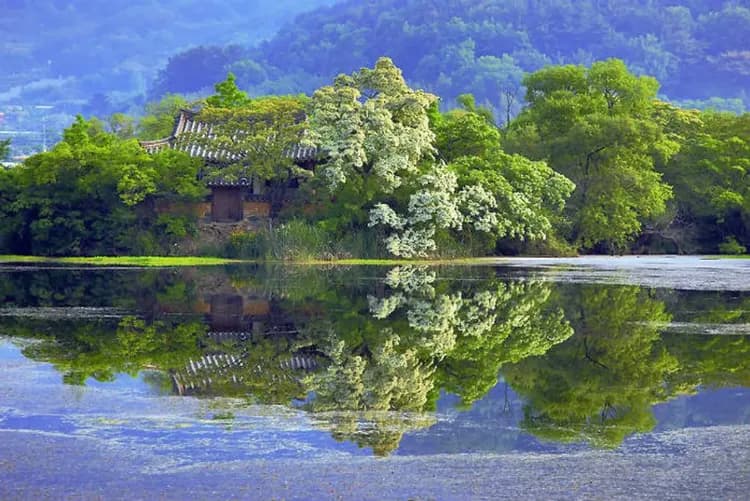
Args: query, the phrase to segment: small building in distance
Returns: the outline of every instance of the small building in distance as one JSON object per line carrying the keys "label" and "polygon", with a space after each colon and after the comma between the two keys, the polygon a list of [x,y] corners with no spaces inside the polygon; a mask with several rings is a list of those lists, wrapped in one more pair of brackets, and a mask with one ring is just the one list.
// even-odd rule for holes
{"label": "small building in distance", "polygon": [[[251,175],[237,179],[224,179],[217,177],[205,181],[210,191],[209,199],[198,207],[199,216],[207,218],[215,222],[237,222],[249,217],[267,217],[279,208],[281,200],[272,200],[267,192],[267,183]],[[166,149],[171,149],[184,152],[191,156],[203,159],[206,166],[210,165],[219,169],[235,160],[225,151],[205,146],[204,141],[192,141],[185,138],[208,137],[212,126],[199,120],[197,111],[181,110],[171,135],[163,139],[147,141],[140,141],[141,146],[149,153],[153,154]],[[294,145],[285,152],[297,165],[308,170],[314,170],[318,153],[317,148],[303,145]],[[290,180],[290,187],[297,188],[297,180]]]}

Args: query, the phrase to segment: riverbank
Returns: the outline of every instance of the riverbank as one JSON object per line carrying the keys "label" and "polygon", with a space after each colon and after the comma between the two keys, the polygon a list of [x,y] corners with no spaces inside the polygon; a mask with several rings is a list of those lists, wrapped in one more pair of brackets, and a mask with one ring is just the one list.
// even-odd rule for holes
{"label": "riverbank", "polygon": [[705,255],[687,256],[665,255],[634,255],[616,256],[594,255],[571,257],[542,257],[498,256],[471,258],[443,259],[343,259],[321,260],[290,260],[286,261],[185,256],[104,256],[82,257],[54,257],[19,255],[0,255],[0,264],[50,264],[104,266],[165,267],[230,265],[263,263],[270,264],[303,265],[379,266],[418,265],[493,265],[500,264],[523,265],[595,265],[600,263],[640,266],[655,262],[670,263],[677,259],[690,259],[702,261],[714,261],[725,260],[750,261],[750,255]]}
{"label": "riverbank", "polygon": [[104,266],[166,267],[179,266],[210,266],[242,263],[242,260],[211,257],[193,257],[189,256],[181,257],[147,256],[105,256],[83,257],[55,257],[12,255],[0,255],[0,264],[62,264]]}

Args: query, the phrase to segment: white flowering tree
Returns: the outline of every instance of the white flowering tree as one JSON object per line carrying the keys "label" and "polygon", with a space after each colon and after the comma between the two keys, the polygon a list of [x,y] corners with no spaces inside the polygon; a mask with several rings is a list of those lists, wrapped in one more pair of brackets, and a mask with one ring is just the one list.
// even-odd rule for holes
{"label": "white flowering tree", "polygon": [[553,170],[544,161],[532,161],[519,155],[510,155],[502,152],[499,148],[480,157],[476,156],[460,157],[448,166],[458,176],[460,189],[458,203],[475,230],[491,232],[498,238],[535,239],[546,239],[551,232],[555,215],[560,213],[575,186],[570,180]]}
{"label": "white flowering tree", "polygon": [[420,162],[433,154],[434,135],[429,126],[427,111],[437,100],[437,96],[418,90],[413,90],[406,83],[401,72],[389,58],[380,58],[373,69],[364,68],[351,75],[340,75],[331,86],[320,87],[313,95],[310,110],[310,126],[311,137],[327,155],[327,162],[317,171],[327,187],[334,193],[344,185],[355,186],[357,194],[365,203],[378,195],[391,193],[403,184],[405,178],[417,172]]}
{"label": "white flowering tree", "polygon": [[438,243],[444,238],[459,240],[468,235],[480,232],[491,245],[497,238],[544,239],[551,230],[553,214],[561,210],[565,200],[573,190],[573,184],[541,162],[532,162],[522,157],[507,155],[500,150],[499,133],[487,115],[474,106],[440,115],[437,111],[435,96],[408,87],[400,71],[390,59],[383,58],[371,69],[363,69],[349,76],[340,75],[333,85],[318,89],[312,98],[309,118],[310,136],[326,154],[326,160],[317,170],[318,179],[334,199],[332,216],[351,225],[366,225],[384,232],[384,246],[390,254],[401,257],[427,257],[438,252]]}
{"label": "white flowering tree", "polygon": [[552,228],[554,215],[561,211],[574,186],[568,179],[552,170],[543,162],[534,162],[517,155],[508,155],[499,150],[484,157],[461,157],[450,165],[436,164],[431,170],[417,178],[417,189],[409,197],[405,212],[401,214],[387,203],[377,203],[370,212],[369,226],[384,226],[391,230],[385,241],[389,253],[403,257],[426,257],[438,249],[435,238],[437,232],[446,230],[465,233],[480,232],[496,238],[535,239],[546,239]]}

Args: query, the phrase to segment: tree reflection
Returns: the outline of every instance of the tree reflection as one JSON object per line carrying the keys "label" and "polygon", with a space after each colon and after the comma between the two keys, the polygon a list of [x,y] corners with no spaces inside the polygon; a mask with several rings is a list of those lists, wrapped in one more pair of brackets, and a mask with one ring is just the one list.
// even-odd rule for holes
{"label": "tree reflection", "polygon": [[436,269],[405,265],[391,269],[374,281],[366,269],[305,270],[289,272],[289,268],[266,268],[232,272],[230,280],[220,272],[210,275],[190,273],[182,279],[150,278],[145,291],[132,284],[122,284],[123,297],[114,294],[109,303],[131,305],[133,314],[120,319],[71,320],[64,325],[45,319],[35,321],[45,327],[40,331],[18,321],[14,334],[43,339],[25,350],[28,356],[53,363],[68,383],[83,384],[90,376],[105,382],[119,373],[137,374],[143,368],[159,369],[169,376],[174,393],[199,396],[241,396],[263,404],[287,404],[296,402],[340,440],[349,440],[384,455],[396,448],[404,432],[428,426],[434,421],[430,414],[442,387],[461,396],[466,405],[481,397],[497,382],[498,370],[504,363],[541,353],[573,334],[561,311],[548,306],[552,285],[532,282],[508,282],[495,278],[493,269]]}
{"label": "tree reflection", "polygon": [[585,440],[596,446],[611,447],[619,445],[626,436],[633,433],[650,431],[656,423],[650,406],[685,391],[685,387],[667,383],[679,369],[679,360],[667,350],[660,336],[659,327],[671,320],[664,304],[639,287],[584,286],[562,294],[560,299],[566,306],[566,311],[576,333],[571,339],[540,357],[524,359],[504,369],[503,373],[511,385],[526,401],[523,427],[537,436],[546,439],[565,442]]}
{"label": "tree reflection", "polygon": [[112,381],[119,372],[135,376],[145,368],[163,368],[173,366],[198,355],[200,351],[198,341],[205,333],[205,325],[200,321],[174,324],[159,321],[147,324],[140,318],[126,317],[119,321],[82,320],[67,320],[51,322],[27,321],[14,326],[9,322],[3,322],[2,328],[4,332],[21,337],[38,339],[40,341],[30,345],[23,350],[24,355],[30,358],[51,363],[63,376],[63,381],[67,384],[83,385],[90,378],[103,382]]}
{"label": "tree reflection", "polygon": [[[336,302],[317,309],[321,311],[343,311],[349,313],[333,316],[323,314],[309,323],[317,332],[317,346],[330,362],[325,371],[309,374],[307,381],[314,395],[305,406],[313,412],[350,411],[345,420],[340,413],[333,422],[334,436],[372,447],[376,453],[383,454],[396,447],[403,432],[415,424],[413,420],[394,419],[394,413],[420,413],[433,409],[441,388],[459,394],[467,404],[482,396],[497,383],[499,367],[505,362],[544,352],[573,333],[560,311],[547,308],[551,288],[549,284],[526,282],[508,283],[488,276],[463,283],[426,267],[402,266],[389,270],[380,287],[365,298],[344,294],[326,300]],[[394,425],[403,421],[405,429]],[[417,421],[419,427],[430,423]]]}
{"label": "tree reflection", "polygon": [[[158,370],[162,388],[180,395],[208,398],[218,396],[241,397],[252,403],[292,405],[309,412],[315,422],[338,440],[350,441],[381,455],[394,451],[404,433],[430,426],[440,390],[460,396],[460,407],[469,408],[497,384],[499,373],[525,403],[522,427],[539,438],[564,442],[584,441],[599,447],[616,447],[630,433],[651,431],[655,423],[651,405],[694,390],[699,386],[750,385],[750,339],[745,336],[701,336],[661,330],[672,319],[663,297],[639,287],[595,285],[559,285],[527,279],[515,281],[497,278],[492,268],[401,266],[389,269],[261,267],[244,268],[79,275],[89,286],[80,285],[57,269],[45,278],[0,276],[0,292],[5,298],[0,334],[39,340],[23,348],[26,356],[52,363],[68,384],[84,384],[90,378],[110,382],[119,372],[135,376],[143,369]],[[722,318],[734,318],[732,311],[721,311]],[[714,306],[709,321],[719,314]]]}

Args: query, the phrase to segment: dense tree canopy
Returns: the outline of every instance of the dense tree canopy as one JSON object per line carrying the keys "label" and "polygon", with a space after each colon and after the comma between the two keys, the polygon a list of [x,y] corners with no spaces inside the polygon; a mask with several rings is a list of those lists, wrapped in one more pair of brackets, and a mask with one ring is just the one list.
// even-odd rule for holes
{"label": "dense tree canopy", "polygon": [[[28,166],[51,162],[61,169],[64,145],[97,144],[100,157],[111,155],[124,168],[104,170],[97,182],[111,176],[117,195],[104,205],[123,204],[114,220],[130,227],[137,211],[126,209],[169,194],[171,187],[163,181],[178,178],[183,189],[189,176],[180,159],[168,168],[175,151],[149,157],[130,139],[135,134],[145,138],[168,137],[180,108],[202,106],[196,118],[210,127],[181,135],[177,142],[196,144],[222,155],[201,166],[203,180],[246,181],[271,199],[274,214],[284,222],[279,235],[250,236],[227,252],[250,257],[306,254],[277,250],[295,240],[312,242],[308,257],[340,254],[330,242],[349,240],[341,254],[412,257],[516,253],[620,252],[630,249],[680,252],[684,250],[741,253],[747,249],[747,116],[685,110],[657,99],[657,80],[633,74],[621,60],[611,59],[584,66],[551,66],[524,77],[527,105],[518,117],[498,128],[492,110],[467,93],[458,97],[460,107],[441,113],[437,96],[410,87],[393,61],[382,57],[373,68],[364,68],[318,89],[313,95],[251,97],[239,88],[233,72],[215,86],[216,94],[194,104],[175,94],[147,106],[148,115],[138,122],[122,114],[111,115],[105,126],[92,121],[89,129],[97,131],[97,141],[78,141],[79,121],[50,154],[30,157]],[[41,253],[56,230],[68,236],[94,229],[89,223],[62,230],[77,218],[60,217],[60,225],[36,221],[36,212],[18,210],[34,196],[21,189],[23,174],[9,173],[2,175],[6,248]],[[186,221],[170,220],[168,234],[185,235]],[[81,253],[75,241],[44,253]],[[38,194],[54,185],[46,178],[33,181]],[[192,195],[174,190],[174,197],[196,197],[200,183],[194,178]],[[76,184],[73,197],[87,197],[88,184]],[[129,247],[109,244],[109,253],[126,252]],[[307,147],[304,161],[289,153]],[[88,157],[74,156],[73,163],[86,164]],[[56,205],[46,194],[37,203]]]}
{"label": "dense tree canopy", "polygon": [[11,140],[8,139],[0,141],[0,161],[5,160],[9,154],[10,152],[10,148]]}
{"label": "dense tree canopy", "polygon": [[[675,133],[681,133],[683,146],[680,152],[663,167],[665,181],[674,186],[675,204],[681,218],[680,225],[697,225],[698,247],[714,252],[741,253],[750,247],[750,113],[738,116],[727,113],[704,112],[700,114],[693,114],[690,121],[679,129],[674,125]],[[673,115],[680,112],[672,109]]]}
{"label": "dense tree canopy", "polygon": [[[65,131],[64,139],[50,151],[33,156],[18,168],[0,172],[0,191],[5,202],[1,209],[4,223],[1,230],[2,246],[7,251],[26,254],[63,255],[117,254],[131,252],[152,252],[169,243],[170,237],[184,236],[186,220],[136,211],[149,201],[159,197],[175,200],[193,200],[202,196],[205,189],[197,179],[198,162],[181,153],[170,150],[153,156],[146,153],[134,139],[124,140],[104,131],[102,124],[96,121],[87,121],[79,117],[73,125]],[[151,233],[152,229],[159,233],[158,239]]]}
{"label": "dense tree canopy", "polygon": [[577,186],[568,206],[567,214],[570,222],[568,238],[584,249],[622,249],[639,233],[643,220],[661,214],[665,209],[665,203],[671,196],[671,191],[654,167],[654,158],[670,158],[680,146],[668,137],[653,116],[653,106],[658,84],[653,78],[634,76],[620,60],[609,60],[595,63],[589,69],[579,66],[564,66],[550,67],[531,74],[525,78],[528,106],[513,124],[505,144],[508,148],[533,158],[546,159],[555,170],[569,177]]}
{"label": "dense tree canopy", "polygon": [[387,230],[386,247],[391,254],[408,257],[428,255],[438,250],[438,241],[476,232],[500,237],[544,239],[552,228],[547,214],[561,209],[572,187],[568,180],[554,172],[541,162],[534,163],[520,157],[507,155],[499,149],[499,134],[488,113],[466,98],[466,109],[442,115],[435,109],[436,96],[410,89],[390,59],[379,59],[374,69],[364,69],[350,77],[339,76],[334,86],[324,87],[314,94],[310,110],[310,129],[312,138],[326,154],[325,162],[317,167],[317,175],[334,196],[337,210],[350,210],[341,216],[356,224],[365,210],[369,211],[369,226]]}
{"label": "dense tree canopy", "polygon": [[[543,161],[532,161],[520,155],[509,155],[500,148],[500,132],[493,123],[490,110],[475,106],[472,95],[460,97],[464,108],[433,116],[433,127],[436,131],[438,152],[448,163],[448,168],[456,174],[458,185],[462,190],[459,194],[465,211],[469,213],[469,221],[476,230],[490,231],[495,238],[523,240],[530,239],[545,240],[554,233],[553,226],[574,188],[573,184],[569,179],[554,171]],[[484,203],[489,204],[489,209],[480,207]]]}

